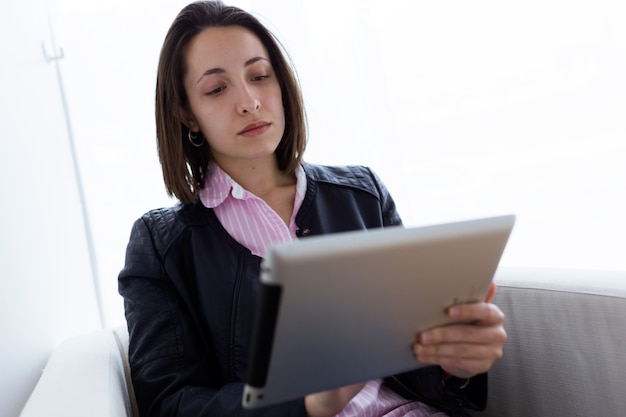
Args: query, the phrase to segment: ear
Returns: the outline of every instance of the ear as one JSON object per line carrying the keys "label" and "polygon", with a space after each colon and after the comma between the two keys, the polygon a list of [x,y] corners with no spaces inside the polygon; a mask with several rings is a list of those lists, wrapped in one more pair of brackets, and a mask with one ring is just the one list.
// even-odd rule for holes
{"label": "ear", "polygon": [[190,110],[185,108],[181,108],[179,113],[179,117],[182,123],[191,131],[196,132],[200,130],[199,124],[198,124],[196,119],[193,114]]}

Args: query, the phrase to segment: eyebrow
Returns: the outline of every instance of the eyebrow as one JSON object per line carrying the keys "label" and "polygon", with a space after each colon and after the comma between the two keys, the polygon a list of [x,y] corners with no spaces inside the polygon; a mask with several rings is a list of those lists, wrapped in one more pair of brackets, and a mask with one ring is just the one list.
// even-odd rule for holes
{"label": "eyebrow", "polygon": [[[203,77],[214,74],[219,74],[224,73],[227,71],[225,69],[218,67],[210,69],[209,69],[204,72],[198,79],[196,82],[196,85],[201,81]],[[244,67],[247,67],[259,61],[264,60],[269,62],[269,59],[268,59],[264,57],[258,56],[252,58],[248,60],[244,63]]]}

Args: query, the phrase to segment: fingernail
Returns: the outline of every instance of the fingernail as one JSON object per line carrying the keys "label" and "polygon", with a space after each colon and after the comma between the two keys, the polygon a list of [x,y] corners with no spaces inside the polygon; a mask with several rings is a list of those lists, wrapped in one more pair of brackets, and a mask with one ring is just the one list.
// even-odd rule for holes
{"label": "fingernail", "polygon": [[448,313],[451,318],[457,318],[460,316],[460,312],[459,308],[455,307],[451,307],[453,308],[450,308]]}

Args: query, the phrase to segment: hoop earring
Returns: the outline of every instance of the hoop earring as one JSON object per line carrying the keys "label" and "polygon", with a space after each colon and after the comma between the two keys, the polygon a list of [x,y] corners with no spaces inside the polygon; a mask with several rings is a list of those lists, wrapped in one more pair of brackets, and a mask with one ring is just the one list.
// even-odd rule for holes
{"label": "hoop earring", "polygon": [[203,139],[200,139],[200,142],[197,141],[199,137],[199,132],[193,132],[189,129],[188,135],[188,139],[191,144],[195,147],[199,147],[198,148],[203,146],[205,142]]}

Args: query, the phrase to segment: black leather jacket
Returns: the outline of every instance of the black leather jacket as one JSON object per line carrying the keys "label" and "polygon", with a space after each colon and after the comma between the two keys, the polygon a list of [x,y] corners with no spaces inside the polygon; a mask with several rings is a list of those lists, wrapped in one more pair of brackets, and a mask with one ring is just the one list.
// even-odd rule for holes
{"label": "black leather jacket", "polygon": [[[142,417],[163,416],[306,416],[303,399],[250,411],[241,408],[243,383],[246,375],[251,328],[259,287],[259,271],[261,259],[230,237],[212,211],[197,201],[193,204],[155,210],[146,214],[134,224],[127,249],[125,265],[119,276],[119,290],[124,299],[126,316],[130,337],[129,355],[135,392]],[[394,203],[381,181],[369,169],[362,167],[327,167],[305,164],[307,192],[296,218],[299,237],[402,224]],[[422,399],[423,394],[443,409],[458,409],[458,404],[466,405],[465,392],[447,392],[441,388],[441,376],[434,366],[388,380],[393,388],[405,395]],[[478,381],[478,403],[484,402],[485,383]]]}

